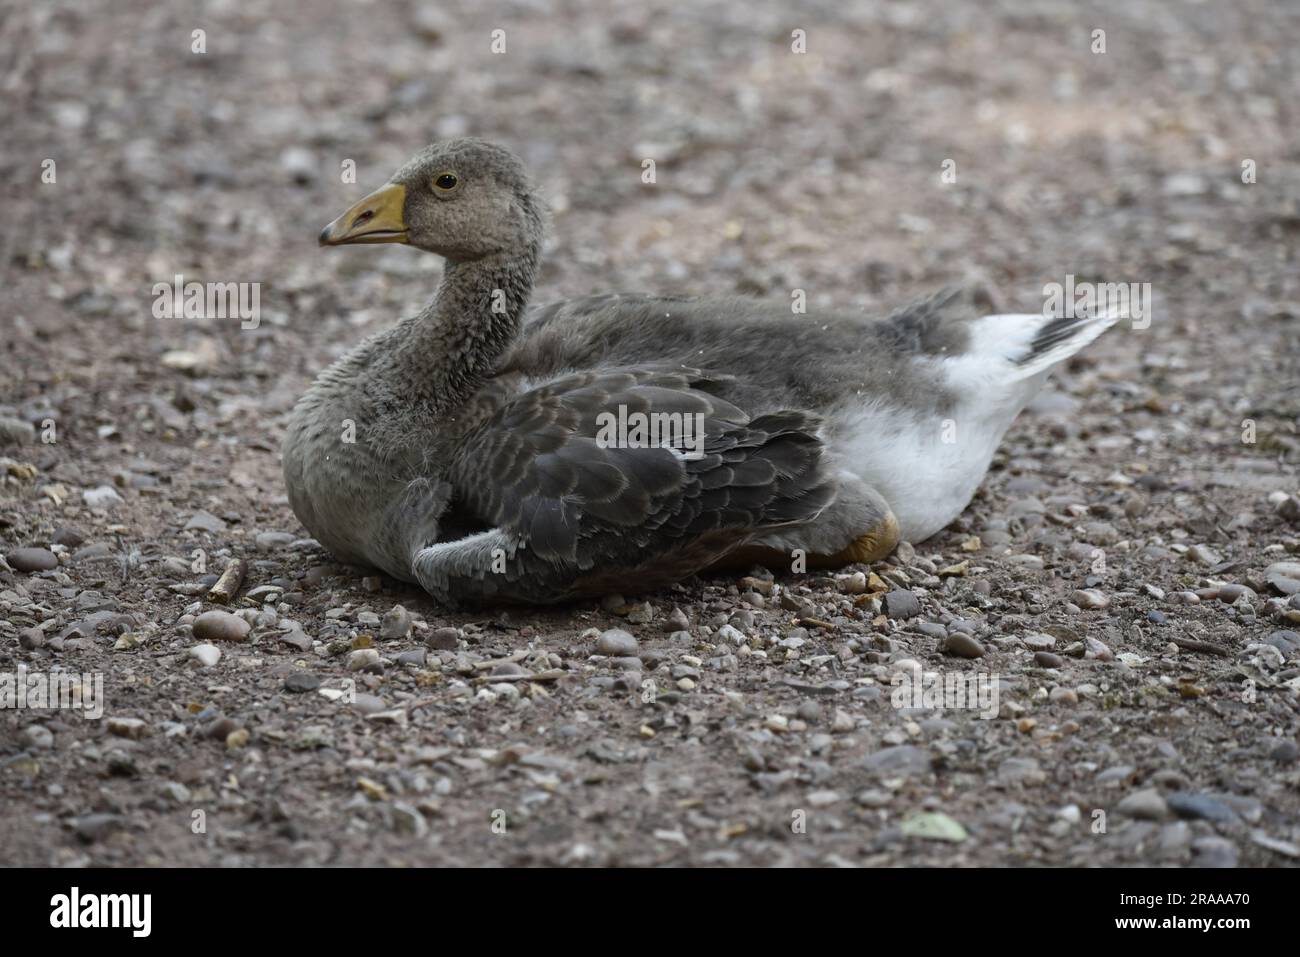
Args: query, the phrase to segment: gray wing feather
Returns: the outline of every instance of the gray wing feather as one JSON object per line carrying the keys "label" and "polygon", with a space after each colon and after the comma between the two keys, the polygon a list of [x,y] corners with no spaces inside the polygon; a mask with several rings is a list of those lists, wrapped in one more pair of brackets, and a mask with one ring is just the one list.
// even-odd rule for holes
{"label": "gray wing feather", "polygon": [[[636,369],[563,376],[507,401],[471,435],[449,471],[460,500],[486,524],[519,544],[505,581],[529,579],[533,593],[544,580],[556,591],[572,590],[579,573],[594,568],[641,567],[689,553],[697,564],[753,537],[762,530],[812,518],[833,498],[834,484],[825,472],[816,416],[800,412],[776,412],[751,420],[741,409],[701,389],[709,377],[692,372]],[[703,421],[702,455],[694,459],[665,448],[611,447],[597,440],[600,412],[616,413],[620,405],[630,412],[699,414]],[[695,547],[706,534],[711,544],[708,550]],[[699,569],[675,569],[677,578]]]}

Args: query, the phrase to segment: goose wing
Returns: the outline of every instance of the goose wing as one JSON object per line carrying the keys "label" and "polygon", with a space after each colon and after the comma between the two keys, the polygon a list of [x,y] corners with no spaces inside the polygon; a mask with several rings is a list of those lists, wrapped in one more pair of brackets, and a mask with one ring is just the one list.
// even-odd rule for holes
{"label": "goose wing", "polygon": [[469,435],[449,472],[461,502],[512,545],[512,575],[549,574],[560,584],[594,568],[647,568],[691,553],[694,571],[764,529],[811,519],[831,501],[834,487],[825,470],[816,417],[803,412],[778,412],[751,419],[744,411],[708,392],[709,376],[691,370],[623,369],[575,374],[554,379],[507,400]]}

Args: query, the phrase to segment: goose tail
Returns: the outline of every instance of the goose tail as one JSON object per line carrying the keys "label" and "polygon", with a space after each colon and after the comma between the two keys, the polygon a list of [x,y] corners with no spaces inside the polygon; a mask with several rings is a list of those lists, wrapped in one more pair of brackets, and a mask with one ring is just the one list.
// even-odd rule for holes
{"label": "goose tail", "polygon": [[1025,317],[1037,320],[1038,325],[1028,346],[1013,360],[1011,365],[1015,378],[1030,378],[1048,370],[1083,349],[1119,320],[1128,318],[1128,308],[1121,306],[1113,306],[1103,310],[1087,311],[1082,314],[1051,317]]}

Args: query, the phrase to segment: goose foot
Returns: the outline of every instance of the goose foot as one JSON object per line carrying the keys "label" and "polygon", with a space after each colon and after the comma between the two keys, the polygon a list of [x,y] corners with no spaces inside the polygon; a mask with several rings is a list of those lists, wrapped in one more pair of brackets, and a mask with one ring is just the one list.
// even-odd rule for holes
{"label": "goose foot", "polygon": [[900,536],[899,525],[892,512],[888,512],[885,517],[875,528],[856,539],[843,549],[829,556],[809,556],[810,566],[823,568],[878,561],[888,556],[898,543]]}

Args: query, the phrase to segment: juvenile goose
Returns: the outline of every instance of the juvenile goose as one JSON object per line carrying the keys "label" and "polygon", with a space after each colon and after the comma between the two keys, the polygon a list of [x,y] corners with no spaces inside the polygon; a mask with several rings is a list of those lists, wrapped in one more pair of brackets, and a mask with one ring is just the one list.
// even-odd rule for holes
{"label": "juvenile goose", "polygon": [[[905,307],[885,319],[794,315],[784,304],[611,294],[556,303],[526,316],[543,236],[542,207],[517,158],[498,145],[463,139],[429,146],[320,233],[321,245],[402,242],[445,257],[447,267],[436,297],[423,311],[368,339],[321,374],[294,408],[284,446],[284,471],[291,507],[309,531],[338,557],[419,584],[444,603],[498,601],[555,602],[578,596],[653,590],[719,563],[764,561],[787,568],[802,554],[810,568],[878,559],[902,538],[918,542],[949,524],[970,502],[1005,431],[1054,366],[1100,334],[1116,317],[979,316],[963,295],[950,291]],[[609,423],[634,421],[636,413],[700,426],[690,444],[681,430],[653,448],[622,432],[610,441]]]}

